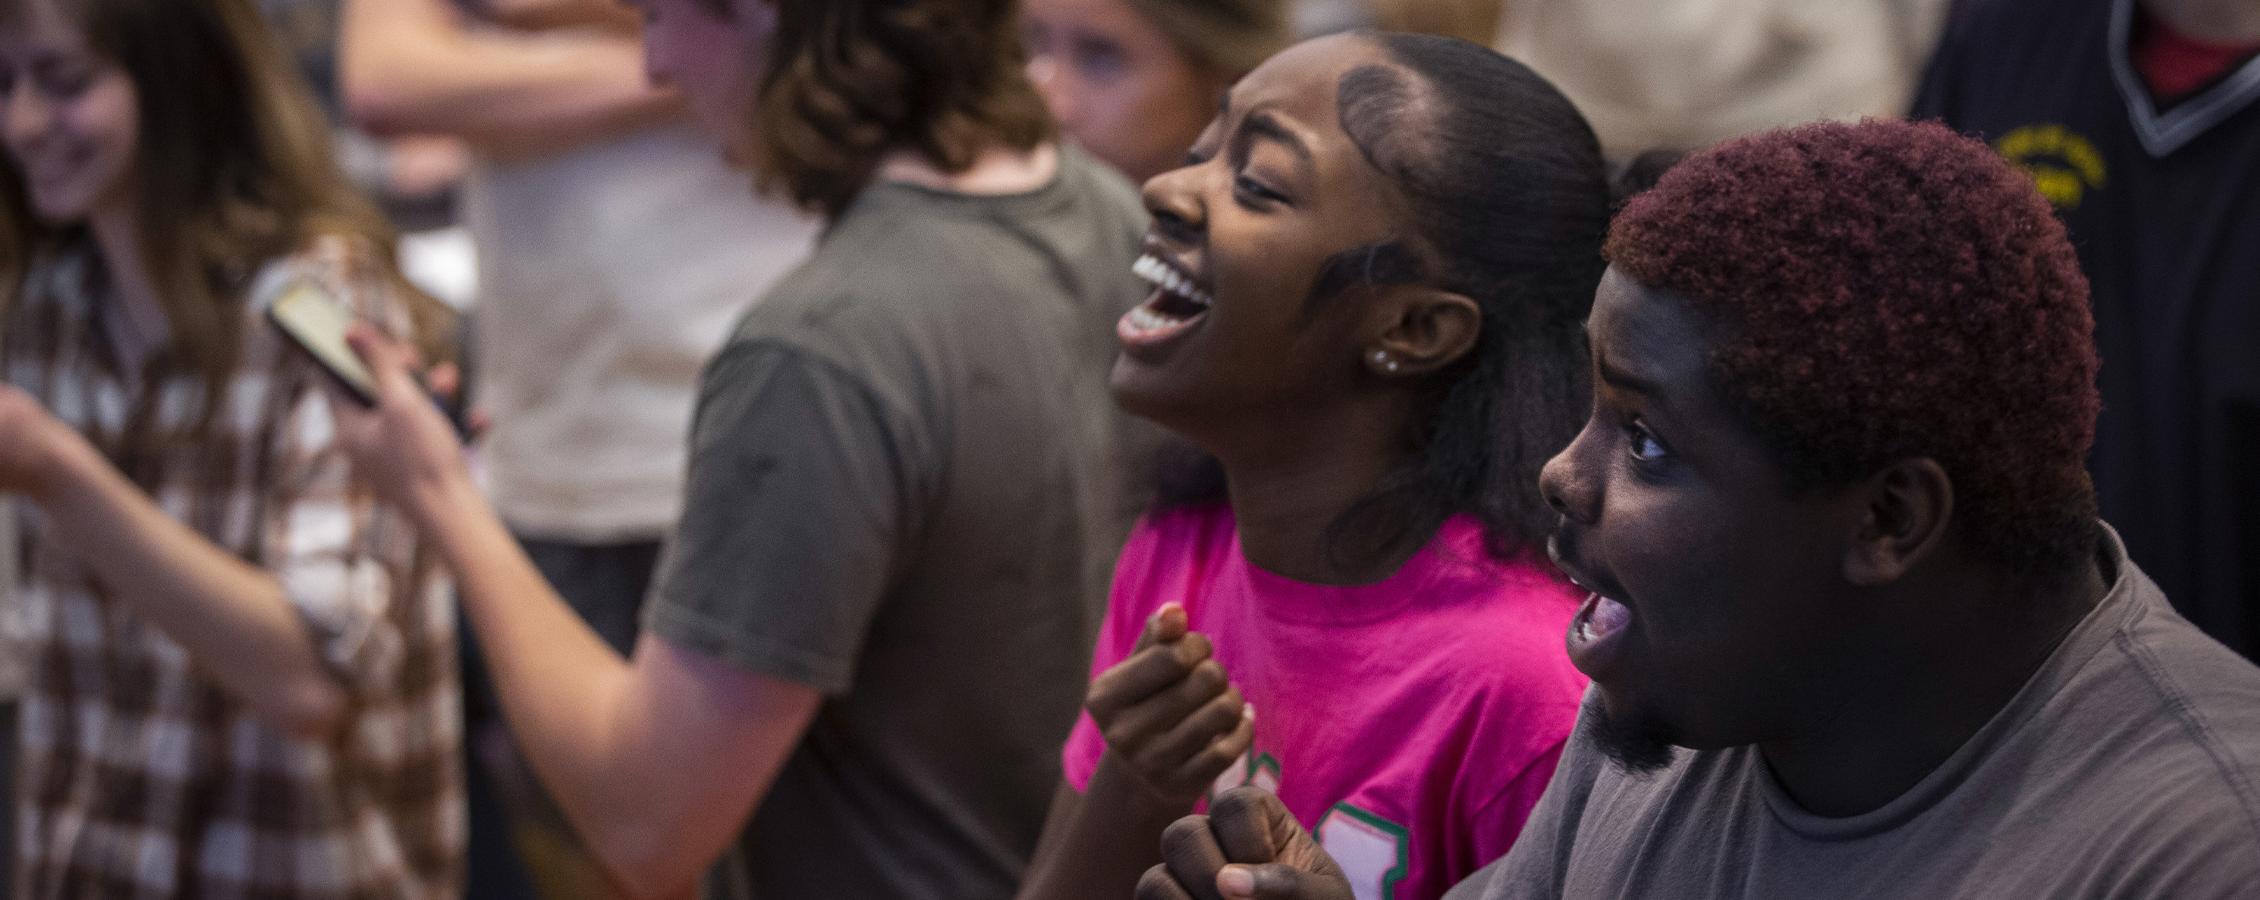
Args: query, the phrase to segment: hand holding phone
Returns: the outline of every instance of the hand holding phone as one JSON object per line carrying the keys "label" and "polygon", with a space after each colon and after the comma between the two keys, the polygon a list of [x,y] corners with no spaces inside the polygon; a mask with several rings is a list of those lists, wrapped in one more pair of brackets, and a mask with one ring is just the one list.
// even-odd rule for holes
{"label": "hand holding phone", "polygon": [[[267,309],[267,317],[289,339],[313,358],[345,393],[365,408],[375,408],[377,394],[374,377],[345,339],[355,319],[341,301],[313,279],[303,279],[288,286]],[[450,421],[459,438],[468,436],[466,405],[435,396],[433,400]]]}

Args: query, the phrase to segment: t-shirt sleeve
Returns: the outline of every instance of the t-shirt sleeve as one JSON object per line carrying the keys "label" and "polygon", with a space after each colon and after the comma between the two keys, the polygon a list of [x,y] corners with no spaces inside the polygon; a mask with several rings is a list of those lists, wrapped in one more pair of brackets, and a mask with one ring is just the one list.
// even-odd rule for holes
{"label": "t-shirt sleeve", "polygon": [[863,382],[837,366],[800,350],[759,342],[730,346],[707,368],[693,428],[684,510],[667,555],[649,616],[650,629],[664,641],[752,672],[810,686],[833,696],[848,691],[869,627],[918,524],[916,493],[925,481],[917,433],[902,412],[888,409]]}
{"label": "t-shirt sleeve", "polygon": [[[1143,633],[1148,619],[1166,600],[1154,587],[1152,568],[1166,541],[1150,518],[1139,521],[1117,562],[1108,608],[1094,650],[1091,671],[1092,680],[1127,658]],[[1105,747],[1104,740],[1087,710],[1080,713],[1062,752],[1062,774],[1067,785],[1079,793],[1085,790]]]}

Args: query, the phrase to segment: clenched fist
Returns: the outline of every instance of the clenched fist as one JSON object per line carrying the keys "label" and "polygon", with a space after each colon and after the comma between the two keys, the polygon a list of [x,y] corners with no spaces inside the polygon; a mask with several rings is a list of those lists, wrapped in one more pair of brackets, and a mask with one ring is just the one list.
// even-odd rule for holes
{"label": "clenched fist", "polygon": [[1272,793],[1253,786],[1234,789],[1215,800],[1208,816],[1189,816],[1168,827],[1162,839],[1163,864],[1149,869],[1137,885],[1137,900],[1353,900],[1353,891],[1339,868]]}

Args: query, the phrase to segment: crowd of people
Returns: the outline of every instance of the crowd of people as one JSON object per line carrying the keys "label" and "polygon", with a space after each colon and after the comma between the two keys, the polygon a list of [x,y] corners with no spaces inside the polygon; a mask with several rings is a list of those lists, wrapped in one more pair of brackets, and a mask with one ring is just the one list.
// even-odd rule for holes
{"label": "crowd of people", "polygon": [[[2260,886],[2260,457],[2260,96],[2260,8],[2237,0],[1736,0],[1732,2],[1385,0],[0,0],[0,604],[0,769],[11,769],[0,878],[9,898],[1137,898],[1153,900],[1842,897],[2238,898]],[[403,258],[402,228],[425,228],[436,196],[479,257],[475,299],[451,304]],[[309,295],[336,303],[351,359],[308,351],[281,311]]]}

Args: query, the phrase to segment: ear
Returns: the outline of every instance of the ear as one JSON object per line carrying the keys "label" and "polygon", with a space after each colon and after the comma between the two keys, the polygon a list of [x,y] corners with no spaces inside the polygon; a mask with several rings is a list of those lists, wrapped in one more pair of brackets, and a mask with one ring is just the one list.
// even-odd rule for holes
{"label": "ear", "polygon": [[1869,478],[1855,492],[1863,507],[1859,527],[1844,559],[1844,577],[1855,586],[1875,587],[1897,582],[1941,547],[1953,518],[1954,491],[1951,479],[1940,464],[1929,458],[1914,458],[1892,463]]}
{"label": "ear", "polygon": [[1417,376],[1440,370],[1468,354],[1476,343],[1482,328],[1482,312],[1476,301],[1463,295],[1430,287],[1408,285],[1392,288],[1375,308],[1382,312],[1378,335],[1368,342],[1364,363],[1369,370],[1385,377]]}

